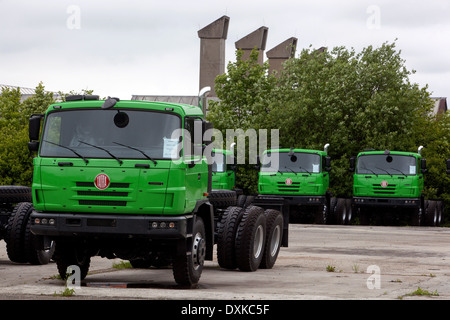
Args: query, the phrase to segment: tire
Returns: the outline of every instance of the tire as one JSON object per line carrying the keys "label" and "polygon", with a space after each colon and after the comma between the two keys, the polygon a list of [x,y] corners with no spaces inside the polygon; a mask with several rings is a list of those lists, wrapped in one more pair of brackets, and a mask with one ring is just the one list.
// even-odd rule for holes
{"label": "tire", "polygon": [[411,225],[414,226],[421,226],[422,222],[422,218],[423,212],[421,205],[420,207],[411,209]]}
{"label": "tire", "polygon": [[236,192],[232,190],[218,189],[211,190],[209,194],[209,200],[211,204],[215,207],[220,208],[225,208],[229,206],[235,206],[237,202],[236,196]]}
{"label": "tire", "polygon": [[264,251],[260,266],[259,267],[263,269],[271,269],[274,265],[277,259],[280,250],[283,233],[283,217],[280,211],[271,209],[265,210],[266,220],[266,235]]}
{"label": "tire", "polygon": [[13,203],[28,202],[32,203],[31,188],[23,186],[16,186],[12,185],[14,186],[0,186],[0,203],[5,204]]}
{"label": "tire", "polygon": [[346,199],[342,198],[338,198],[337,201],[335,209],[335,213],[336,223],[339,224],[346,224],[347,218],[347,210]]}
{"label": "tire", "polygon": [[440,226],[442,222],[444,214],[444,202],[442,200],[438,200],[437,203],[437,209],[438,215],[437,219],[436,226]]}
{"label": "tire", "polygon": [[329,207],[325,204],[318,207],[317,207],[315,215],[315,223],[318,224],[327,224],[328,220],[329,211]]}
{"label": "tire", "polygon": [[352,200],[350,199],[346,199],[346,211],[347,209],[346,215],[346,219],[345,224],[350,225],[352,222],[353,215],[352,214]]}
{"label": "tire", "polygon": [[256,271],[260,264],[263,256],[265,240],[266,218],[264,214],[264,210],[262,208],[255,206],[251,206],[246,209],[238,228],[236,239],[236,259],[238,267],[241,271]]}
{"label": "tire", "polygon": [[424,219],[427,226],[437,226],[438,214],[437,202],[432,200],[426,200],[427,203],[428,201],[428,206],[426,206],[425,214],[425,218]]}
{"label": "tire", "polygon": [[199,282],[203,268],[206,253],[205,232],[205,227],[202,218],[196,216],[195,218],[192,236],[192,250],[191,254],[187,254],[187,252],[181,255],[176,257],[173,266],[173,273],[175,281],[180,285],[187,286],[191,286],[195,285]]}
{"label": "tire", "polygon": [[32,203],[26,202],[21,202],[15,206],[8,221],[5,238],[8,258],[13,262],[20,263],[24,263],[28,262],[27,255],[24,245],[24,237],[27,225],[28,220],[33,208]]}
{"label": "tire", "polygon": [[67,268],[72,265],[77,265],[80,269],[80,280],[83,280],[87,276],[90,265],[90,258],[91,258],[86,249],[80,246],[73,243],[62,241],[56,241],[55,247],[54,260],[56,261],[58,272],[62,280],[66,280],[68,276],[67,272]]}
{"label": "tire", "polygon": [[246,202],[247,196],[245,195],[239,195],[237,199],[237,202],[236,206],[240,207],[244,207]]}
{"label": "tire", "polygon": [[44,265],[49,263],[53,256],[55,249],[55,242],[48,239],[43,236],[38,236],[31,233],[31,219],[27,218],[27,223],[26,230],[24,236],[24,247],[26,256],[28,262],[34,265]]}
{"label": "tire", "polygon": [[221,225],[218,229],[217,255],[218,263],[221,268],[230,269],[236,269],[237,267],[235,248],[235,243],[237,230],[240,222],[244,213],[244,209],[240,207],[229,207],[225,212],[222,217]]}

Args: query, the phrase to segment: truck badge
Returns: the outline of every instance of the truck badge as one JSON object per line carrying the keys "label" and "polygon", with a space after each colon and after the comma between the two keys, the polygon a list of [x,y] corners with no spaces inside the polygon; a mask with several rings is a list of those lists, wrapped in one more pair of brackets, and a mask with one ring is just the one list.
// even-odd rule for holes
{"label": "truck badge", "polygon": [[110,183],[110,179],[108,175],[101,173],[103,174],[98,174],[95,178],[95,179],[94,183],[96,188],[100,190],[104,190],[109,187]]}
{"label": "truck badge", "polygon": [[386,188],[388,186],[388,182],[384,180],[384,181],[381,182],[381,187]]}
{"label": "truck badge", "polygon": [[292,180],[289,178],[288,177],[285,181],[286,186],[287,185],[291,185],[292,184]]}

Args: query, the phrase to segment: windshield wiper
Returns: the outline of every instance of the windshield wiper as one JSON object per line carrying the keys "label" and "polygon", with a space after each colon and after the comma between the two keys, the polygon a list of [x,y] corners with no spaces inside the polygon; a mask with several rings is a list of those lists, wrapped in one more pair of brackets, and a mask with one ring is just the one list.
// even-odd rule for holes
{"label": "windshield wiper", "polygon": [[93,147],[104,151],[110,155],[110,156],[118,161],[121,166],[123,162],[123,161],[118,158],[106,149],[89,143],[79,140],[78,140],[79,142]]}
{"label": "windshield wiper", "polygon": [[375,175],[376,175],[377,178],[378,176],[378,174],[374,172],[374,171],[369,168],[365,167],[362,167],[361,169],[370,171],[372,173]]}
{"label": "windshield wiper", "polygon": [[73,149],[69,147],[52,142],[47,140],[43,140],[44,142],[52,144],[69,150],[73,152],[76,155],[84,160],[87,165],[88,161],[85,157],[78,153]]}
{"label": "windshield wiper", "polygon": [[400,170],[395,168],[390,167],[390,169],[395,170],[399,172],[406,177],[408,176]]}
{"label": "windshield wiper", "polygon": [[286,166],[284,167],[289,170],[295,174],[296,175],[298,174],[290,168]]}
{"label": "windshield wiper", "polygon": [[310,173],[307,169],[300,166],[299,167],[300,170],[304,170],[310,175],[311,175],[311,171]]}
{"label": "windshield wiper", "polygon": [[156,160],[153,159],[149,156],[143,151],[137,148],[127,145],[116,142],[112,142],[115,144],[131,149],[139,152],[145,156],[145,157],[151,161],[156,165],[157,165],[157,164]]}
{"label": "windshield wiper", "polygon": [[387,170],[377,167],[374,168],[381,170],[385,172],[392,177],[392,174],[387,171]]}

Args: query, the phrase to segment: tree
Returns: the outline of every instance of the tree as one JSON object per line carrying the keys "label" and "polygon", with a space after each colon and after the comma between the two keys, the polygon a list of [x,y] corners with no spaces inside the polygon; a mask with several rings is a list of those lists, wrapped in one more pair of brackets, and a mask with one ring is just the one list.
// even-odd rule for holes
{"label": "tree", "polygon": [[[215,90],[221,101],[210,101],[208,109],[207,119],[214,124],[214,128],[220,131],[225,138],[227,129],[242,129],[244,132],[249,129],[259,130],[260,129],[268,129],[270,125],[270,121],[267,117],[269,111],[269,101],[266,97],[270,97],[275,87],[276,79],[273,75],[267,75],[269,66],[267,62],[262,65],[258,64],[258,51],[253,49],[248,60],[242,60],[243,51],[239,50],[236,53],[236,62],[228,64],[227,69],[227,73],[218,76],[215,80]],[[254,168],[254,165],[249,164],[248,154],[246,154],[246,165],[238,165],[236,175],[237,185],[244,189],[245,193],[257,193],[257,172]],[[243,144],[238,144],[238,148],[243,148]],[[216,147],[223,148],[223,145],[216,145]]]}
{"label": "tree", "polygon": [[[448,157],[450,136],[448,115],[437,119],[431,113],[433,104],[427,87],[420,87],[409,79],[413,71],[408,70],[394,43],[385,43],[378,48],[370,46],[358,53],[343,47],[337,47],[331,50],[317,51],[311,48],[302,50],[298,58],[288,59],[277,79],[267,73],[268,65],[257,65],[254,52],[248,61],[241,61],[239,51],[237,61],[228,65],[227,74],[216,77],[216,92],[220,101],[213,103],[209,111],[208,118],[224,134],[225,128],[276,128],[280,130],[280,146],[315,149],[322,149],[326,143],[330,143],[329,153],[332,158],[331,184],[333,193],[337,196],[350,196],[352,192],[352,177],[348,170],[348,159],[364,149],[391,150],[416,152],[420,145],[424,145],[424,156],[428,156],[432,165],[439,163],[444,167],[444,156]],[[427,196],[441,195],[448,191],[442,183],[447,177],[443,178],[444,170],[437,172],[431,168],[428,180]],[[248,189],[255,191],[257,178],[245,169],[238,181],[244,181]],[[440,143],[444,136],[446,143]]]}
{"label": "tree", "polygon": [[31,114],[44,112],[48,105],[54,102],[53,95],[51,92],[45,92],[43,84],[39,83],[35,90],[35,95],[22,102],[19,88],[15,89],[3,88],[0,98],[0,144],[3,148],[0,148],[0,185],[23,185],[30,186],[32,177],[32,158],[28,149],[28,120]]}

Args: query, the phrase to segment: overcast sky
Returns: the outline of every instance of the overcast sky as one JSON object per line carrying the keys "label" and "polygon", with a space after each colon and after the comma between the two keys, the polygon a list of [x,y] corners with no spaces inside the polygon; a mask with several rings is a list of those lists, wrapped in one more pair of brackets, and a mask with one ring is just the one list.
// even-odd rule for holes
{"label": "overcast sky", "polygon": [[339,46],[353,47],[358,51],[370,45],[377,47],[383,43],[397,41],[397,48],[401,50],[408,67],[418,72],[410,78],[421,86],[428,85],[433,96],[450,96],[450,0],[396,0],[318,0],[314,1],[292,0],[169,0],[147,1],[129,0],[125,1],[31,0],[0,0],[0,84],[34,88],[42,80],[47,90],[68,92],[72,90],[91,89],[101,96],[116,96],[122,99],[130,99],[133,94],[164,95],[197,95],[199,88],[199,56],[200,42],[197,31],[224,15],[230,17],[226,47],[226,61],[235,61],[235,42],[262,26],[269,28],[266,52],[292,36],[298,38],[297,54],[304,48],[334,47]]}

